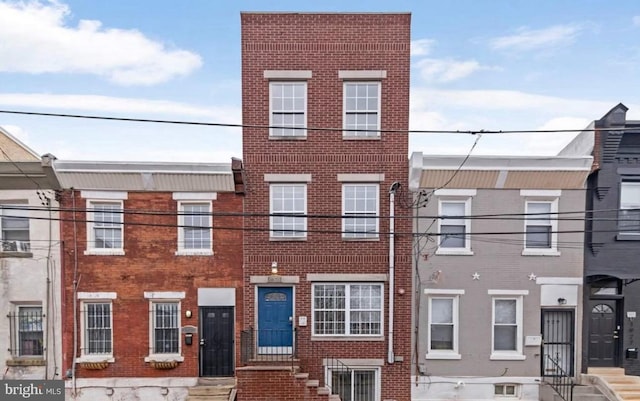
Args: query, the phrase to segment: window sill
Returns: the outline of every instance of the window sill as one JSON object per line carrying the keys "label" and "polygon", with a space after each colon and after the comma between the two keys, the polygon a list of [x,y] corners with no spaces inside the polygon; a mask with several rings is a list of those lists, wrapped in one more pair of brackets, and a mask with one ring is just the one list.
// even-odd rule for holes
{"label": "window sill", "polygon": [[343,134],[343,140],[347,140],[348,141],[353,140],[357,141],[366,140],[373,140],[377,141],[381,140],[381,136],[348,136]]}
{"label": "window sill", "polygon": [[6,360],[6,366],[16,367],[33,366],[45,366],[45,361],[43,357],[16,357],[12,359]]}
{"label": "window sill", "polygon": [[427,353],[425,358],[428,360],[459,360],[461,359],[461,355],[452,351],[453,352],[433,352]]}
{"label": "window sill", "polygon": [[214,255],[213,251],[211,250],[179,250],[175,252],[176,257],[177,256],[210,256]]}
{"label": "window sill", "polygon": [[616,235],[616,240],[621,241],[640,241],[640,233],[636,234],[632,233],[620,233]]}
{"label": "window sill", "polygon": [[446,249],[441,248],[436,251],[436,255],[458,256],[473,256],[474,252],[468,249],[464,249],[444,248]]}
{"label": "window sill", "polygon": [[121,256],[125,255],[125,251],[122,249],[90,249],[84,251],[84,255],[93,255],[114,256]]}
{"label": "window sill", "polygon": [[109,363],[113,363],[115,362],[115,358],[111,355],[84,355],[77,358],[76,359],[76,363],[99,363],[104,362]]}
{"label": "window sill", "polygon": [[489,359],[492,360],[509,360],[522,361],[526,360],[526,356],[522,354],[515,353],[511,354],[505,353],[495,353],[491,354]]}
{"label": "window sill", "polygon": [[19,252],[7,251],[4,251],[0,252],[0,258],[33,258],[33,253],[31,252]]}
{"label": "window sill", "polygon": [[184,356],[176,354],[168,354],[164,355],[160,354],[154,354],[152,355],[146,356],[144,359],[145,362],[183,362],[184,360]]}
{"label": "window sill", "polygon": [[307,237],[270,237],[269,240],[272,241],[276,242],[285,241],[307,241]]}
{"label": "window sill", "polygon": [[356,241],[372,242],[376,242],[380,241],[380,238],[378,237],[342,237],[342,240],[347,242]]}
{"label": "window sill", "polygon": [[558,251],[554,249],[524,249],[522,252],[522,256],[550,256],[554,257],[561,256],[561,252]]}
{"label": "window sill", "polygon": [[312,335],[311,340],[314,341],[368,341],[366,342],[373,341],[383,341],[385,340],[384,336],[360,336],[362,337],[356,336],[324,336]]}
{"label": "window sill", "polygon": [[269,140],[283,141],[292,140],[296,141],[305,140],[307,139],[306,133],[305,135],[293,136],[277,136],[269,135]]}

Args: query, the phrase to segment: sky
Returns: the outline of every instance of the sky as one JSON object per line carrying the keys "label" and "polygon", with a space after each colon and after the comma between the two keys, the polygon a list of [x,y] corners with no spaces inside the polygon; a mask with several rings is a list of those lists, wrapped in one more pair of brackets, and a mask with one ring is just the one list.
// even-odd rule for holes
{"label": "sky", "polygon": [[[241,124],[240,49],[240,11],[412,12],[411,99],[410,129],[445,131],[582,129],[621,102],[630,108],[626,118],[640,120],[640,3],[636,0],[520,0],[324,1],[98,0],[54,1],[0,0],[0,110]],[[63,160],[173,161],[178,162],[230,162],[230,157],[241,157],[241,129],[231,128],[70,119],[0,113],[0,125],[40,154],[50,153]],[[472,154],[555,155],[576,133],[482,134]],[[426,154],[467,154],[477,138],[471,134],[410,134],[410,152],[420,151]]]}

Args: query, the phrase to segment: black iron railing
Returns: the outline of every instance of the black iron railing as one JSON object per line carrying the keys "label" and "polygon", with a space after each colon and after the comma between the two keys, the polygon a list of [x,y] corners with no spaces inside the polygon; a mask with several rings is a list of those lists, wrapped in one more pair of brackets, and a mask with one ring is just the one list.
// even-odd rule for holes
{"label": "black iron railing", "polygon": [[251,328],[250,329],[241,331],[241,361],[243,365],[266,362],[287,362],[293,364],[296,357],[296,335],[297,333],[295,329],[285,330],[258,330]]}
{"label": "black iron railing", "polygon": [[553,356],[546,354],[548,364],[554,369],[554,375],[546,375],[545,379],[557,394],[565,401],[573,401],[573,390],[575,386],[573,378],[567,374],[558,362]]}

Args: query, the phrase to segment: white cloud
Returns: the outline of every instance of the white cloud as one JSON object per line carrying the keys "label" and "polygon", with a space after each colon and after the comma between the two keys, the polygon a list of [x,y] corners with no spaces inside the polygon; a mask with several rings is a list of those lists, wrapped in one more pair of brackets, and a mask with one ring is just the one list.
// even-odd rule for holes
{"label": "white cloud", "polygon": [[102,27],[101,21],[81,20],[76,27],[68,26],[66,19],[71,14],[68,6],[55,1],[45,3],[31,1],[29,2],[0,2],[0,72],[12,72],[38,74],[47,73],[72,73],[93,74],[104,77],[112,82],[123,85],[152,85],[166,81],[177,76],[186,75],[201,66],[202,62],[199,55],[185,50],[169,48],[164,44],[147,38],[140,31]]}
{"label": "white cloud", "polygon": [[632,21],[635,26],[640,26],[640,15],[639,15],[632,17]]}
{"label": "white cloud", "polygon": [[18,126],[14,125],[2,125],[2,128],[16,138],[27,145],[29,142],[29,136],[27,132],[25,130]]}
{"label": "white cloud", "polygon": [[424,56],[430,54],[432,48],[435,44],[435,40],[431,39],[419,39],[417,40],[411,41],[411,56]]}
{"label": "white cloud", "polygon": [[413,64],[413,67],[418,69],[419,74],[426,82],[433,83],[445,83],[455,81],[466,77],[477,71],[482,70],[495,69],[495,67],[482,66],[477,61],[473,60],[460,61],[451,59],[436,59],[426,58],[420,60]]}
{"label": "white cloud", "polygon": [[558,25],[547,28],[534,30],[524,27],[519,28],[514,35],[498,37],[491,40],[489,45],[496,50],[513,50],[522,51],[561,46],[567,45],[573,43],[583,28],[577,25]]}

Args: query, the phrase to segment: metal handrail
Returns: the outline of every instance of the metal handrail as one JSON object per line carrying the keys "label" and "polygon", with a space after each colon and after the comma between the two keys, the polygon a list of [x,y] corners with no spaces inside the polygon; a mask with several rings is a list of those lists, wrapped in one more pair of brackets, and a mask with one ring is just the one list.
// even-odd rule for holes
{"label": "metal handrail", "polygon": [[563,400],[568,401],[573,401],[573,390],[575,386],[573,378],[566,373],[560,365],[557,360],[552,357],[553,356],[547,354],[546,356],[549,362],[550,361],[557,374],[545,376],[551,379],[549,383],[553,389]]}
{"label": "metal handrail", "polygon": [[[296,351],[297,331],[295,328],[291,330],[257,330],[253,328],[248,328],[250,329],[241,331],[240,339],[241,341],[241,362],[243,366],[276,362],[281,365],[285,362],[292,365],[292,370],[296,360],[297,350]],[[274,346],[262,347],[259,343],[263,341],[270,344],[275,343],[280,343],[284,339],[291,339],[291,346]]]}

